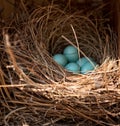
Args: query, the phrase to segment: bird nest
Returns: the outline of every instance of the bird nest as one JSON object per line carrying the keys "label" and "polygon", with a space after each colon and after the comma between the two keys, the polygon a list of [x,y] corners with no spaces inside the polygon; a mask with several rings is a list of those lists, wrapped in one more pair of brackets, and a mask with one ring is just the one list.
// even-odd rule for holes
{"label": "bird nest", "polygon": [[[109,25],[107,25],[108,19],[102,18],[101,8],[85,13],[83,10],[72,12],[62,9],[57,5],[50,5],[46,6],[40,6],[33,10],[32,13],[28,13],[24,5],[23,13],[19,12],[16,14],[14,19],[8,24],[1,25],[1,29],[2,33],[1,37],[0,54],[2,56],[1,61],[0,79],[1,81],[0,90],[1,94],[0,98],[1,110],[1,125],[34,125],[44,125],[42,126],[55,125],[57,126],[62,125],[107,125],[120,124],[120,86],[118,60],[116,58],[117,53],[116,36],[112,31]],[[84,56],[87,57],[93,57],[99,65],[91,73],[85,74],[74,74],[67,71],[53,60],[52,56],[57,53],[61,53],[67,45],[72,45],[78,48],[80,57]]]}

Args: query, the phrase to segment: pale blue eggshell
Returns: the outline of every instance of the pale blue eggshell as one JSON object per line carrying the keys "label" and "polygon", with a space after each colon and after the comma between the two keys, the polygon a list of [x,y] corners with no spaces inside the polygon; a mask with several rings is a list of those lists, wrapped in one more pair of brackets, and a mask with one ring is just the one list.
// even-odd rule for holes
{"label": "pale blue eggshell", "polygon": [[64,49],[63,53],[66,57],[69,62],[76,62],[79,58],[77,47],[76,49],[74,46],[70,45],[68,46]]}
{"label": "pale blue eggshell", "polygon": [[66,57],[62,54],[55,54],[53,57],[53,58],[59,65],[64,66],[66,65],[68,61],[67,61]]}
{"label": "pale blue eggshell", "polygon": [[65,69],[71,72],[76,73],[80,73],[80,67],[77,63],[73,62],[69,63],[65,66]]}
{"label": "pale blue eggshell", "polygon": [[[89,58],[89,60],[85,57],[79,58],[76,63],[81,67],[86,63],[91,61],[91,62],[94,62],[94,60],[92,58],[88,57]],[[91,60],[89,61],[89,60]]]}
{"label": "pale blue eggshell", "polygon": [[81,67],[81,71],[79,71],[83,74],[85,74],[95,69],[95,66],[98,64],[96,62],[92,61],[93,64],[89,63],[91,62],[87,62]]}
{"label": "pale blue eggshell", "polygon": [[78,53],[73,53],[75,54],[64,54],[68,61],[71,62],[76,62],[79,58],[79,57]]}

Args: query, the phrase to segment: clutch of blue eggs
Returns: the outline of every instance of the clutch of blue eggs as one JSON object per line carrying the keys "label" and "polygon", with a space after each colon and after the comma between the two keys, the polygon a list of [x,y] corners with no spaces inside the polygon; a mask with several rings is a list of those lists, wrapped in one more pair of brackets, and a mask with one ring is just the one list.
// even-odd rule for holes
{"label": "clutch of blue eggs", "polygon": [[64,48],[63,53],[58,53],[53,56],[53,59],[60,65],[66,69],[66,70],[75,74],[86,74],[94,70],[98,64],[95,62],[93,58],[89,57],[85,57],[79,58],[78,49],[75,47],[71,45],[68,45],[68,46]]}

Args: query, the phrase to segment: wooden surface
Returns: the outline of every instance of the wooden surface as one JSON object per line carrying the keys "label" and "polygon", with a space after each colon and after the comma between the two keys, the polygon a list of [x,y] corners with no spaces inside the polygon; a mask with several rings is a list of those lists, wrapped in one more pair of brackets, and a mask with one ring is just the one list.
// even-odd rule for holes
{"label": "wooden surface", "polygon": [[0,11],[2,15],[2,17],[6,18],[10,16],[9,15],[13,12],[14,6],[14,4],[15,0],[0,0]]}
{"label": "wooden surface", "polygon": [[119,2],[117,3],[116,1],[117,7],[117,11],[118,23],[118,42],[119,54],[119,59],[120,57],[120,0],[115,0]]}
{"label": "wooden surface", "polygon": [[113,13],[112,17],[112,21],[113,23],[112,24],[115,32],[117,33],[118,37],[117,41],[118,45],[118,58],[120,58],[120,0],[111,0],[111,5],[112,15]]}
{"label": "wooden surface", "polygon": [[115,10],[116,20],[116,28],[118,35],[118,55],[120,59],[120,0],[114,0],[115,2],[115,8],[116,12]]}

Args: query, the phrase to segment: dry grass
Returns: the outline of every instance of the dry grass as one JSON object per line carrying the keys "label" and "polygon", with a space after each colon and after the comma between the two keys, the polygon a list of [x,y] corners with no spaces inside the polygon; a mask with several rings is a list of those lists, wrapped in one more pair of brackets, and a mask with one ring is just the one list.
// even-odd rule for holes
{"label": "dry grass", "polygon": [[[63,10],[57,5],[39,6],[33,12],[29,14],[25,5],[21,2],[23,13],[20,12],[16,13],[16,17],[7,25],[1,26],[2,35],[1,36],[0,55],[2,55],[0,73],[0,94],[1,92],[0,101],[1,106],[0,113],[0,125],[4,125],[8,126],[13,125],[17,126],[19,125],[23,126],[28,125],[44,126],[53,125],[57,126],[62,125],[99,125],[108,126],[120,124],[119,120],[120,118],[120,82],[119,78],[120,74],[116,51],[117,53],[116,37],[108,25],[106,25],[107,19],[102,18],[101,11],[102,8],[85,13],[82,10],[80,11],[71,12]],[[54,54],[62,51],[64,47],[70,43],[78,48],[80,57],[85,56],[89,57],[90,56],[94,58],[99,65],[93,72],[85,75],[78,75],[67,72],[67,71],[53,61],[52,56]]]}

